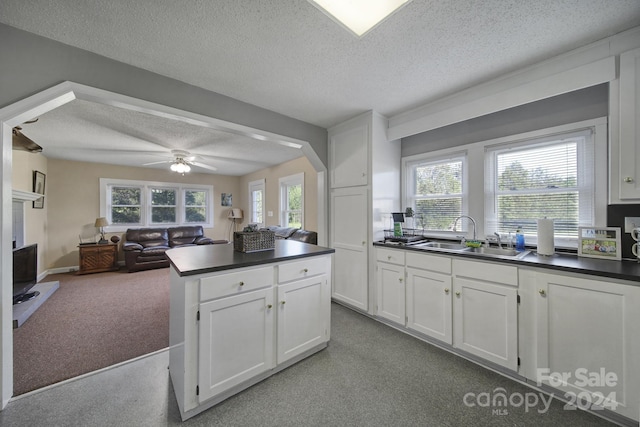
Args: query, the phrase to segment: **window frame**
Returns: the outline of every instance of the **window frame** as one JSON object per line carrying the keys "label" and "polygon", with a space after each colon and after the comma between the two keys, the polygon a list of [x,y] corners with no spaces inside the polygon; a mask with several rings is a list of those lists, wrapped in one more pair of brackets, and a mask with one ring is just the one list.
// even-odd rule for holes
{"label": "window frame", "polygon": [[[181,226],[200,225],[204,228],[213,228],[215,215],[213,201],[214,187],[210,185],[134,180],[107,178],[100,178],[100,216],[106,217],[110,224],[105,228],[105,232],[123,232],[130,228],[164,228],[172,226]],[[113,224],[111,216],[111,187],[132,187],[141,189],[141,204],[140,223],[132,224]],[[171,189],[176,191],[176,223],[152,223],[151,189]],[[206,222],[185,222],[186,208],[185,195],[188,190],[195,191],[206,191]]]}
{"label": "window frame", "polygon": [[[163,185],[163,186],[150,185],[145,189],[148,193],[149,204],[148,205],[148,213],[147,224],[151,227],[176,226],[182,222],[180,217],[179,200],[181,193],[180,189],[170,186]],[[168,191],[173,191],[175,195],[176,205],[153,205],[153,190]],[[153,222],[153,208],[160,208],[173,207],[176,221],[172,222]],[[110,217],[107,217],[110,224],[112,222]]]}
{"label": "window frame", "polygon": [[[260,180],[255,180],[248,183],[248,194],[249,218],[249,223],[256,223],[260,229],[266,225],[266,184],[265,179],[258,179]],[[261,191],[262,195],[262,221],[255,221],[255,215],[257,210],[254,205],[253,192],[256,191]]]}
{"label": "window frame", "polygon": [[288,227],[288,213],[292,211],[287,204],[288,200],[288,187],[297,185],[301,185],[301,204],[300,213],[301,223],[300,228],[304,229],[304,172],[280,178],[279,181],[279,208],[280,206],[279,218],[281,226]]}
{"label": "window frame", "polygon": [[[596,118],[493,139],[464,144],[448,148],[426,152],[402,158],[401,175],[401,198],[402,206],[409,206],[408,202],[406,185],[407,169],[407,162],[423,159],[451,156],[456,152],[466,151],[468,167],[467,180],[468,214],[476,220],[478,239],[484,240],[486,235],[485,230],[485,207],[487,203],[484,190],[485,172],[485,146],[516,142],[521,140],[539,138],[556,134],[574,132],[590,128],[594,129],[594,166],[595,184],[593,196],[593,201],[595,213],[593,226],[606,226],[607,222],[606,213],[608,200],[608,117]],[[427,237],[440,238],[452,238],[458,236],[450,233],[425,233]],[[556,242],[556,247],[561,248],[576,249],[577,241],[574,246],[569,242]],[[527,245],[537,243],[537,236],[529,236],[526,241]],[[386,214],[390,216],[390,212],[384,212],[380,214]]]}
{"label": "window frame", "polygon": [[[458,150],[444,154],[440,153],[433,155],[420,155],[407,158],[403,161],[403,190],[405,206],[412,208],[414,212],[418,212],[416,204],[416,200],[443,198],[444,195],[440,195],[431,197],[417,197],[416,190],[416,171],[417,167],[457,162],[461,161],[462,178],[461,182],[462,188],[460,193],[456,193],[455,197],[459,197],[461,201],[461,211],[460,215],[468,215],[468,160],[466,151]],[[436,236],[451,237],[467,230],[467,222],[463,221],[458,224],[457,231],[449,230],[429,230],[425,229],[425,233]],[[421,228],[415,219],[414,227],[422,232],[422,226]]]}
{"label": "window frame", "polygon": [[[523,190],[522,193],[530,193],[549,194],[573,191],[578,192],[578,226],[592,226],[595,221],[595,163],[595,129],[591,127],[571,131],[546,135],[539,137],[520,140],[500,144],[486,145],[485,150],[485,213],[484,226],[487,233],[498,232],[496,220],[497,210],[497,199],[499,195],[518,194],[514,192],[497,189],[498,181],[497,156],[508,152],[555,146],[561,144],[563,140],[569,140],[577,138],[584,138],[584,142],[576,142],[576,165],[577,173],[575,186],[570,188],[563,188],[544,190]],[[563,237],[555,235],[555,245],[563,247],[577,247],[577,238]],[[525,231],[525,238],[528,243],[537,243],[537,234],[532,234]],[[588,212],[587,217],[579,215]],[[591,195],[591,199],[584,200]],[[515,229],[511,231],[515,234]],[[503,235],[507,231],[502,231]]]}

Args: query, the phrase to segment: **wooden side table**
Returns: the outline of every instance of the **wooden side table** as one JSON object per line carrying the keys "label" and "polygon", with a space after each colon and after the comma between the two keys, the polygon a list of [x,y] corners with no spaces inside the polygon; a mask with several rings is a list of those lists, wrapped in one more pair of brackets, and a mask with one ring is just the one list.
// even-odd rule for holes
{"label": "wooden side table", "polygon": [[100,244],[82,245],[78,246],[79,250],[79,270],[77,274],[85,274],[109,271],[114,271],[119,269],[117,262],[118,248],[117,244],[110,243],[106,244]]}

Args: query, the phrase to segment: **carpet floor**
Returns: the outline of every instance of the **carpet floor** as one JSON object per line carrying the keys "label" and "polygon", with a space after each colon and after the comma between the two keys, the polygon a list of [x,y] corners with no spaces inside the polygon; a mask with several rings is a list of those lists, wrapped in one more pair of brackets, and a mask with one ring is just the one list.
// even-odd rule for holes
{"label": "carpet floor", "polygon": [[131,273],[122,271],[84,275],[76,275],[72,273],[49,275],[43,281],[60,281],[60,287],[23,325],[14,330],[14,395],[18,395],[94,371],[168,347],[169,339],[169,268]]}

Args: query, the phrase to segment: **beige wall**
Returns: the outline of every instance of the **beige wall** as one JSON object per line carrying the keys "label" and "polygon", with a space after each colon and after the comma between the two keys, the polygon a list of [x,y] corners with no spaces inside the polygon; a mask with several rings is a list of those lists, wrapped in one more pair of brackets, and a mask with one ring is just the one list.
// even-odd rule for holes
{"label": "beige wall", "polygon": [[50,185],[48,171],[48,159],[39,153],[30,153],[23,151],[13,150],[12,173],[12,189],[33,192],[33,172],[36,170],[45,174],[45,200],[43,209],[34,209],[32,202],[25,202],[24,206],[26,230],[25,239],[25,244],[38,244],[38,275],[46,270],[48,265],[48,246],[47,233],[49,229],[48,218],[48,203],[50,191]]}
{"label": "beige wall", "polygon": [[[205,235],[215,239],[229,239],[230,223],[227,218],[229,207],[221,206],[220,193],[232,193],[233,206],[248,211],[248,182],[259,179],[266,179],[266,210],[274,211],[274,216],[266,218],[268,225],[278,225],[279,199],[278,182],[279,178],[303,172],[305,177],[305,228],[317,231],[317,173],[305,156],[297,159],[241,177],[191,173],[184,176],[160,169],[127,167],[47,158],[40,154],[13,151],[13,188],[31,192],[33,171],[37,170],[46,174],[45,209],[34,209],[27,202],[26,211],[27,231],[26,242],[39,244],[39,273],[52,268],[74,267],[78,265],[78,251],[79,235],[85,237],[99,233],[93,225],[100,212],[100,193],[99,178],[108,178],[163,182],[214,185],[214,228],[205,229]],[[114,234],[122,235],[122,233],[106,233],[108,238]]]}
{"label": "beige wall", "polygon": [[[318,231],[318,210],[317,203],[318,195],[317,172],[305,156],[297,159],[241,177],[240,182],[240,202],[239,206],[247,213],[249,205],[248,183],[260,179],[265,179],[266,204],[265,211],[272,211],[274,216],[265,218],[266,225],[279,225],[279,179],[284,177],[302,172],[304,173],[304,228],[309,230]],[[234,207],[236,204],[236,199],[234,194]],[[243,222],[247,223],[246,218]]]}
{"label": "beige wall", "polygon": [[[228,229],[227,208],[220,206],[220,192],[238,194],[239,184],[239,177],[206,174],[190,173],[184,176],[159,169],[118,166],[96,163],[89,163],[55,159],[49,159],[47,185],[49,223],[48,234],[49,247],[48,268],[74,266],[78,265],[78,254],[77,247],[80,235],[85,236],[98,233],[94,226],[95,219],[100,216],[100,193],[99,182],[100,178],[109,178],[148,181],[213,185],[214,189],[213,207],[214,211],[214,228],[204,229],[207,236],[216,239],[228,239]],[[114,234],[122,235],[124,233],[107,233],[107,238]]]}

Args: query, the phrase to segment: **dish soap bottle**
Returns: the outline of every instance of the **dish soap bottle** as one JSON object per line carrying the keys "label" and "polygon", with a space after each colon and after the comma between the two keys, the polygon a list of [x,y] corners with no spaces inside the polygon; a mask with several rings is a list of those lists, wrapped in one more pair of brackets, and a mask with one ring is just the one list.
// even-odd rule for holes
{"label": "dish soap bottle", "polygon": [[525,249],[525,240],[524,235],[519,227],[516,231],[515,238],[515,249],[518,251],[524,251]]}

